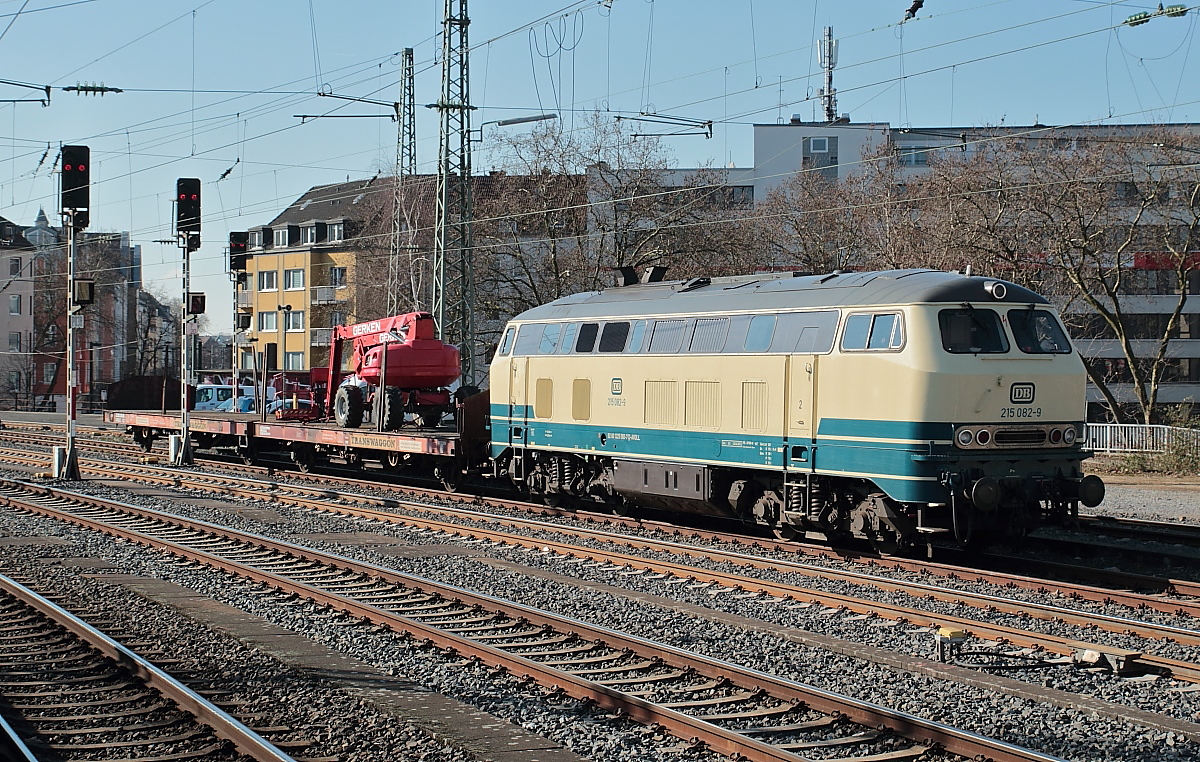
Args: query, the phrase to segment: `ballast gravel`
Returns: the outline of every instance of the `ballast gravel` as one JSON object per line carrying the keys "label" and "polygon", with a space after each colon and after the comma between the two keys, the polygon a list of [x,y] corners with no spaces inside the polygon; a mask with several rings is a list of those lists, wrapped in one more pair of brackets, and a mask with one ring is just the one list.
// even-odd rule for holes
{"label": "ballast gravel", "polygon": [[[801,645],[762,633],[710,622],[698,628],[695,617],[592,590],[581,590],[536,576],[517,574],[461,555],[434,555],[412,558],[381,557],[365,549],[327,545],[335,552],[578,618],[963,727],[1074,760],[1198,759],[1198,749],[1188,741],[1129,725],[907,673]],[[211,573],[181,568],[134,549],[120,548],[121,561],[140,573],[168,578],[318,639],[346,652],[543,733],[593,759],[626,758],[633,743],[641,756],[680,758],[675,739],[655,739],[636,726],[624,728],[600,715],[582,723],[578,706],[559,707],[517,685],[498,690],[493,681],[504,679],[422,653],[396,636],[333,625],[303,608],[278,606]],[[488,553],[523,565],[712,607],[754,619],[861,640],[899,651],[928,655],[932,635],[922,629],[854,619],[838,612],[812,611],[706,593],[609,569],[564,563],[560,556],[490,547]],[[1161,712],[1181,706],[1177,715],[1199,720],[1189,694],[1172,693],[1173,681],[1134,683],[1100,673],[1055,669],[1023,676],[1028,680]],[[288,519],[284,526],[267,525],[177,501],[134,499],[127,493],[86,483],[66,485],[115,499],[156,507],[292,541],[295,535],[362,529],[355,522],[272,507]],[[454,540],[371,524],[370,530],[397,536],[405,544],[449,544]],[[115,553],[112,542],[70,531],[99,555]],[[596,747],[616,750],[615,757],[599,753]]]}

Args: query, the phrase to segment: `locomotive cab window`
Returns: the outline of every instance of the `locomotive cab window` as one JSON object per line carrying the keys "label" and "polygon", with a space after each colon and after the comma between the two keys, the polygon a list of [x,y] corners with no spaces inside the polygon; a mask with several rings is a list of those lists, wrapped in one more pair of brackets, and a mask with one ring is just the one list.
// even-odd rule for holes
{"label": "locomotive cab window", "polygon": [[559,353],[566,354],[571,352],[574,346],[575,339],[579,326],[578,324],[572,323],[566,325],[560,345]]}
{"label": "locomotive cab window", "polygon": [[939,312],[939,322],[942,344],[945,351],[958,354],[977,354],[1006,353],[1009,348],[1007,339],[1001,325],[1000,319],[996,312],[990,309],[977,309],[969,307],[954,309],[947,309]]}
{"label": "locomotive cab window", "polygon": [[497,351],[497,356],[504,356],[508,355],[512,348],[512,344],[516,331],[516,327],[509,327],[506,331],[500,344]]}
{"label": "locomotive cab window", "polygon": [[558,342],[563,328],[562,324],[548,324],[544,327],[538,349],[538,354],[554,354],[558,347]]}
{"label": "locomotive cab window", "polygon": [[1026,308],[1010,310],[1006,315],[1016,344],[1021,351],[1028,354],[1068,354],[1073,351],[1065,332],[1053,314],[1047,311]]}
{"label": "locomotive cab window", "polygon": [[522,325],[518,333],[514,350],[514,354],[520,356],[536,354],[543,335],[543,330],[546,324],[536,323]]}
{"label": "locomotive cab window", "polygon": [[882,313],[878,314],[854,314],[847,318],[840,348],[845,351],[897,351],[902,348],[904,342],[903,329],[903,322],[899,313]]}

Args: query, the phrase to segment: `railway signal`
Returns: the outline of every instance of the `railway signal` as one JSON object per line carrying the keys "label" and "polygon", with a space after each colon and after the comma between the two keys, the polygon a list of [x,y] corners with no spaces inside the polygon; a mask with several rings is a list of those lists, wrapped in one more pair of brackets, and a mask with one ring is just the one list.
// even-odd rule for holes
{"label": "railway signal", "polygon": [[249,233],[245,231],[231,231],[229,234],[229,270],[232,272],[243,272],[247,269]]}
{"label": "railway signal", "polygon": [[176,192],[176,232],[181,235],[186,234],[188,249],[193,250],[199,248],[199,236],[201,229],[201,193],[200,180],[196,178],[178,178]]}
{"label": "railway signal", "polygon": [[88,146],[71,145],[61,147],[61,207],[63,211],[72,210],[72,226],[78,229],[86,228],[89,222],[90,172],[90,150]]}

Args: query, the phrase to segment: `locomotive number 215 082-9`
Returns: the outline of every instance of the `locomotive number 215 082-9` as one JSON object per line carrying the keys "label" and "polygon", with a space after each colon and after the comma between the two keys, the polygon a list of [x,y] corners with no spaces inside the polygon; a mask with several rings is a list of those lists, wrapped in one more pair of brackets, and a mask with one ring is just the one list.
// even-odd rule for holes
{"label": "locomotive number 215 082-9", "polygon": [[1035,408],[1033,407],[1023,406],[1021,407],[1006,407],[1000,409],[1000,419],[1021,419],[1040,418],[1043,410],[1039,407]]}

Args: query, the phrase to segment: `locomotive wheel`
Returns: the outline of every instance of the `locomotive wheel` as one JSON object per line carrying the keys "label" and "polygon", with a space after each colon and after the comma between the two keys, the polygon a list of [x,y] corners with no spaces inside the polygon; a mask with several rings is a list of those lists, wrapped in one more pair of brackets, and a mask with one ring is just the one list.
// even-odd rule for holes
{"label": "locomotive wheel", "polygon": [[901,552],[905,546],[893,532],[887,531],[882,531],[873,535],[870,539],[870,543],[875,552],[882,556],[894,556]]}
{"label": "locomotive wheel", "polygon": [[800,531],[794,525],[788,524],[781,524],[776,526],[772,527],[772,532],[776,539],[782,541],[786,542],[794,540]]}
{"label": "locomotive wheel", "polygon": [[403,422],[404,411],[402,394],[400,389],[392,387],[385,389],[381,395],[381,399],[383,422],[383,430],[388,431],[399,429]]}
{"label": "locomotive wheel", "polygon": [[361,389],[356,386],[341,386],[335,395],[334,408],[335,421],[343,428],[357,428],[362,425],[364,413],[364,402]]}
{"label": "locomotive wheel", "polygon": [[440,424],[444,413],[440,407],[432,406],[423,406],[417,408],[415,412],[414,423],[417,427],[426,428],[434,427]]}

